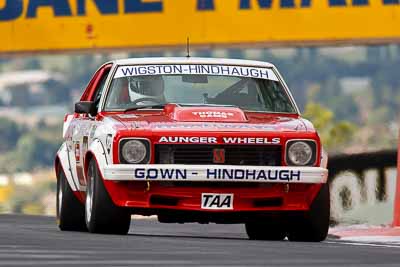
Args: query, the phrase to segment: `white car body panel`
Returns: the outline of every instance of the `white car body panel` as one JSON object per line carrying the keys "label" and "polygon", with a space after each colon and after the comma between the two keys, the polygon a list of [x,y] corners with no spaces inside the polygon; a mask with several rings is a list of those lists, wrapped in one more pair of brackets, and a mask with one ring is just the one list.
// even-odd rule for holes
{"label": "white car body panel", "polygon": [[68,148],[66,142],[64,142],[57,153],[58,158],[65,175],[66,178],[72,190],[72,191],[76,191],[79,189],[74,178],[77,174],[74,174],[71,162]]}
{"label": "white car body panel", "polygon": [[[72,118],[64,123],[64,132],[63,134],[65,141],[57,154],[70,186],[73,191],[86,191],[86,184],[82,182],[87,178],[84,170],[86,162],[85,161],[86,154],[89,152],[93,154],[100,166],[106,166],[108,162],[112,162],[112,145],[110,148],[110,153],[104,150],[105,148],[107,135],[110,135],[113,140],[116,131],[113,128],[114,120],[107,118],[101,123],[90,118],[79,118]],[[79,142],[79,161],[77,161],[78,155],[75,147]]]}

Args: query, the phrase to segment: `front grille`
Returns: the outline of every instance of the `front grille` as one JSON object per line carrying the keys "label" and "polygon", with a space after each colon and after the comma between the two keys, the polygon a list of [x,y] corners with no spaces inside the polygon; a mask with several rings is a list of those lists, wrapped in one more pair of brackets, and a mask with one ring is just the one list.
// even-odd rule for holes
{"label": "front grille", "polygon": [[242,145],[163,145],[155,145],[155,160],[157,164],[183,164],[202,165],[215,164],[213,152],[214,149],[225,149],[225,160],[223,165],[239,165],[262,166],[277,166],[281,165],[282,158],[281,154],[281,146],[271,145],[256,146]]}

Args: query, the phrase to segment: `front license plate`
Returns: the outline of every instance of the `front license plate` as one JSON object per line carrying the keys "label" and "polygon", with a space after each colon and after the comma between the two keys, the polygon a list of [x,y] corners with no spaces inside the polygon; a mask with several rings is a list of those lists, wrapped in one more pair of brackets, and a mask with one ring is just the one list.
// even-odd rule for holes
{"label": "front license plate", "polygon": [[229,210],[233,209],[233,199],[234,195],[232,194],[224,194],[206,193],[202,193],[201,202],[201,208],[204,209],[210,209],[214,210],[219,209]]}

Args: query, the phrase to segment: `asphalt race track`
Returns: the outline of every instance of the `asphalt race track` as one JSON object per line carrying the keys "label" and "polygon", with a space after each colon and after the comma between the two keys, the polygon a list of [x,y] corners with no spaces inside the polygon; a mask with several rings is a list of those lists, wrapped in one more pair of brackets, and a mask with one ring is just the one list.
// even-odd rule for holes
{"label": "asphalt race track", "polygon": [[331,238],[322,243],[298,243],[286,241],[275,242],[255,241],[248,241],[242,225],[161,224],[153,220],[133,220],[129,236],[115,236],[73,232],[60,232],[56,226],[54,218],[48,217],[17,215],[0,215],[0,266],[141,266],[145,265],[180,266],[194,265],[223,266],[243,266],[247,265],[260,266],[400,266],[400,245],[373,244],[344,242]]}

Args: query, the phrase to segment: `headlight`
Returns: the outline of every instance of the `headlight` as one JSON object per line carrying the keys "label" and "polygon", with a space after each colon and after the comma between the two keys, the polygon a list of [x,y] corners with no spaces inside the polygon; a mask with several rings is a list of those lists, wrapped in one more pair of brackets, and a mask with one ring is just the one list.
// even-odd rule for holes
{"label": "headlight", "polygon": [[121,163],[137,164],[138,163],[147,163],[149,158],[149,151],[148,153],[149,147],[148,142],[143,140],[130,139],[126,140],[122,140],[120,144],[120,154],[121,158],[120,159]]}
{"label": "headlight", "polygon": [[303,141],[289,141],[287,145],[287,153],[286,160],[288,164],[289,165],[304,166],[308,165],[312,165],[315,163],[316,153],[315,154],[316,149],[316,145],[314,141],[311,141],[305,140]]}

